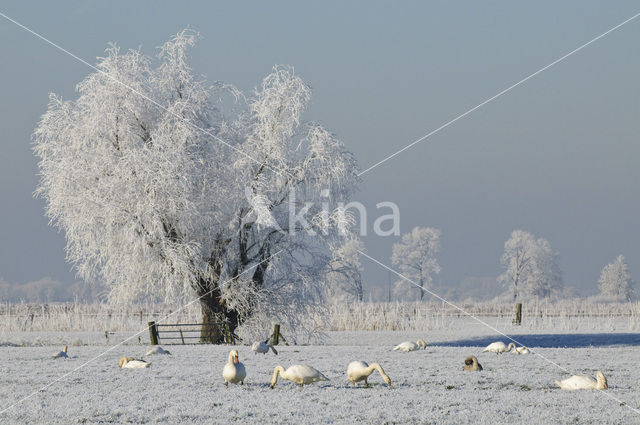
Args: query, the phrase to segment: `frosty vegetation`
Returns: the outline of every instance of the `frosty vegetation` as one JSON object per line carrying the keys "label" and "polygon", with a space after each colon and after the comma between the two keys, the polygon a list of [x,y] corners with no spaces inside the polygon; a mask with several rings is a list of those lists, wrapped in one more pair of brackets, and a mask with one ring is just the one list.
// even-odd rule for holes
{"label": "frosty vegetation", "polygon": [[548,298],[562,289],[562,276],[558,261],[558,254],[552,250],[550,243],[544,238],[536,239],[534,235],[522,230],[514,230],[504,245],[504,253],[500,261],[506,270],[497,280],[502,283],[512,295],[514,300]]}
{"label": "frosty vegetation", "polygon": [[618,301],[629,301],[633,298],[634,292],[634,283],[631,278],[624,256],[619,255],[613,262],[605,266],[602,270],[598,284],[602,297]]}
{"label": "frosty vegetation", "polygon": [[347,295],[358,301],[363,301],[364,293],[363,288],[362,277],[363,268],[360,259],[360,252],[367,252],[363,242],[358,239],[354,238],[333,250],[333,257],[328,267],[327,276],[328,286],[331,290],[333,298],[340,297],[342,293]]}
{"label": "frosty vegetation", "polygon": [[[273,320],[290,327],[322,301],[324,276],[335,250],[351,239],[345,233],[349,219],[342,209],[326,210],[321,204],[348,201],[357,183],[356,159],[333,134],[317,123],[301,120],[312,91],[291,67],[277,66],[251,94],[244,95],[229,85],[217,83],[212,87],[192,70],[188,62],[188,50],[196,44],[197,34],[184,30],[160,47],[156,60],[135,49],[123,53],[117,46],[109,47],[94,72],[77,85],[78,98],[64,101],[52,93],[47,110],[34,133],[34,151],[39,158],[41,179],[37,192],[46,202],[46,214],[65,233],[67,260],[74,264],[81,278],[106,284],[109,302],[124,304],[143,301],[185,302],[199,296],[204,323],[227,322],[234,331],[241,323],[245,332],[264,332]],[[217,343],[223,339],[220,325],[209,332],[203,328],[203,338]],[[296,214],[290,214],[289,205],[295,206]]]}
{"label": "frosty vegetation", "polygon": [[[146,328],[148,321],[157,321],[168,316],[164,323],[194,323],[201,314],[196,303],[178,311],[174,306],[162,304],[115,305],[111,304],[60,303],[56,304],[0,304],[0,344],[7,342],[20,344],[22,340],[36,342],[40,332],[60,332],[49,336],[56,345],[70,340],[73,336],[62,332],[91,333],[79,335],[78,345],[89,344],[104,344],[130,337],[133,330],[139,330],[144,343],[148,342],[149,333]],[[332,331],[446,331],[463,327],[473,331],[487,328],[481,327],[472,319],[453,307],[438,301],[427,300],[420,302],[362,302],[333,300],[326,304],[327,315],[316,312],[302,319],[303,323],[296,333],[288,327],[281,329],[290,343],[305,343],[315,336]],[[457,304],[467,312],[503,330],[566,331],[595,332],[611,331],[626,332],[640,332],[640,302],[603,302],[598,297],[585,299],[541,300],[524,303],[522,307],[522,326],[513,325],[514,305],[510,302],[461,302]],[[127,343],[138,343],[138,338],[130,338]]]}
{"label": "frosty vegetation", "polygon": [[429,227],[415,227],[412,231],[404,235],[400,243],[394,244],[392,258],[392,264],[398,268],[399,273],[417,284],[417,286],[404,279],[398,281],[395,285],[395,291],[396,295],[402,298],[406,296],[406,294],[417,291],[420,301],[424,298],[425,290],[430,288],[433,279],[433,275],[440,273],[440,267],[435,256],[439,252],[440,230]]}

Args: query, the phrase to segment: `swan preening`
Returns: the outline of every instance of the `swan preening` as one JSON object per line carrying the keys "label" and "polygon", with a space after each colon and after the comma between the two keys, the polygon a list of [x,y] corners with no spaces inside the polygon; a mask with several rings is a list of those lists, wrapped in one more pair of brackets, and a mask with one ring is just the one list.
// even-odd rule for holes
{"label": "swan preening", "polygon": [[62,348],[64,349],[52,357],[55,359],[58,358],[68,358],[67,351],[67,345],[66,345]]}
{"label": "swan preening", "polygon": [[239,384],[237,383],[243,384],[243,382],[246,377],[246,371],[244,366],[239,360],[238,350],[231,350],[228,357],[228,363],[224,366],[222,374],[224,381],[226,387],[228,383]]}
{"label": "swan preening", "polygon": [[328,381],[329,379],[324,376],[321,372],[312,367],[304,365],[294,365],[285,370],[282,366],[276,366],[270,384],[270,388],[273,389],[276,384],[279,375],[284,379],[288,380],[297,384],[302,388],[304,384],[308,384],[319,381]]}
{"label": "swan preening", "polygon": [[146,368],[150,367],[151,363],[143,360],[137,359],[132,358],[134,357],[121,357],[118,364],[120,368]]}
{"label": "swan preening", "polygon": [[403,351],[405,352],[419,350],[420,348],[424,348],[426,350],[427,345],[425,341],[421,339],[418,339],[416,343],[410,342],[403,342],[392,349],[395,351]]}
{"label": "swan preening", "polygon": [[165,350],[160,346],[155,346],[149,350],[146,354],[147,356],[157,354],[169,355],[171,354],[169,351]]}
{"label": "swan preening", "polygon": [[562,389],[567,390],[594,389],[601,390],[608,389],[607,379],[606,378],[601,371],[597,371],[596,376],[596,380],[588,376],[573,376],[561,381],[555,380],[554,383]]}
{"label": "swan preening", "polygon": [[516,344],[510,343],[509,347],[502,342],[500,341],[489,344],[482,352],[493,352],[497,354],[510,351],[510,348],[513,344],[514,348]]}
{"label": "swan preening", "polygon": [[469,356],[464,361],[465,365],[463,367],[463,371],[482,371],[483,367],[478,362],[477,358],[474,356]]}
{"label": "swan preening", "polygon": [[252,350],[255,354],[259,353],[266,354],[269,350],[270,349],[277,355],[278,353],[272,344],[267,344],[266,342],[260,341],[258,342],[254,342],[252,345]]}
{"label": "swan preening", "polygon": [[357,382],[364,380],[366,386],[368,386],[367,378],[372,374],[374,370],[378,371],[387,385],[387,386],[391,386],[391,381],[382,368],[378,363],[373,363],[370,365],[365,362],[361,361],[352,361],[348,366],[347,373],[347,377],[350,382],[355,386]]}

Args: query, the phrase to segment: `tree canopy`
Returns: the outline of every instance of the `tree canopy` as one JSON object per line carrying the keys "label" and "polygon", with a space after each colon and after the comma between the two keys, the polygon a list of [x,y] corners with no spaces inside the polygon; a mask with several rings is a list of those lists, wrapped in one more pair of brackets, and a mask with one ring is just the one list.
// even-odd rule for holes
{"label": "tree canopy", "polygon": [[[277,66],[252,93],[245,95],[226,83],[209,84],[191,70],[188,54],[199,36],[185,29],[161,46],[155,59],[137,50],[122,51],[112,44],[97,64],[97,70],[77,85],[78,98],[65,101],[52,94],[49,105],[34,133],[34,150],[39,159],[41,179],[36,193],[45,199],[47,216],[65,233],[67,258],[84,280],[104,282],[111,302],[129,303],[145,299],[183,302],[200,296],[205,321],[226,321],[234,328],[242,323],[255,330],[274,319],[294,327],[301,314],[321,300],[320,278],[332,257],[332,248],[349,239],[345,210],[325,208],[327,204],[345,201],[352,195],[358,181],[356,159],[333,134],[318,123],[301,120],[312,92],[290,66]],[[217,332],[211,339],[221,339]]]}

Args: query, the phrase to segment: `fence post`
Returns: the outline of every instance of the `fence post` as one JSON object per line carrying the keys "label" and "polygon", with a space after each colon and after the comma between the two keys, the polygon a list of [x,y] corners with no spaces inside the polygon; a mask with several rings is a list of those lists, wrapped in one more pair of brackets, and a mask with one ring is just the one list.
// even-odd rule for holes
{"label": "fence post", "polygon": [[158,345],[158,332],[157,327],[155,321],[150,321],[152,322],[148,322],[149,331],[150,335],[150,339],[151,345]]}
{"label": "fence post", "polygon": [[278,345],[280,333],[280,326],[279,324],[275,324],[274,326],[273,337],[273,346]]}
{"label": "fence post", "polygon": [[179,329],[180,336],[182,341],[182,345],[185,345],[184,337],[183,334],[182,329]]}
{"label": "fence post", "polygon": [[516,313],[515,324],[517,325],[521,325],[522,311],[522,304],[520,303],[516,303]]}

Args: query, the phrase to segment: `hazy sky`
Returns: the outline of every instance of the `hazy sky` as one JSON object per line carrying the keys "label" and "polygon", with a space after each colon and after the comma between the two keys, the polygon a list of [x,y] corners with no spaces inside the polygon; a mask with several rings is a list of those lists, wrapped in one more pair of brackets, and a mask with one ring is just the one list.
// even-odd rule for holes
{"label": "hazy sky", "polygon": [[[187,25],[199,31],[204,38],[193,52],[193,68],[211,81],[223,80],[247,91],[259,83],[275,64],[291,64],[315,92],[306,119],[322,121],[356,154],[362,170],[640,11],[638,2],[549,1],[528,3],[505,1],[480,2],[320,2],[313,6],[290,2],[227,2],[232,4],[161,2],[1,2],[0,11],[93,64],[112,40],[125,49],[141,47],[148,54],[155,54],[154,48]],[[640,17],[423,142],[364,175],[357,199],[369,206],[369,230],[376,216],[375,203],[391,200],[400,206],[402,233],[420,224],[442,229],[441,283],[454,284],[468,276],[498,276],[504,241],[513,229],[523,228],[549,240],[560,256],[566,284],[585,294],[594,293],[601,268],[620,254],[626,255],[632,275],[640,281]],[[0,278],[18,285],[48,276],[69,284],[77,279],[64,258],[64,237],[46,223],[42,202],[31,197],[39,177],[29,138],[46,106],[49,91],[73,99],[75,85],[92,70],[0,16]],[[365,237],[370,255],[388,264],[394,238]],[[387,284],[387,272],[364,258],[366,285]]]}

